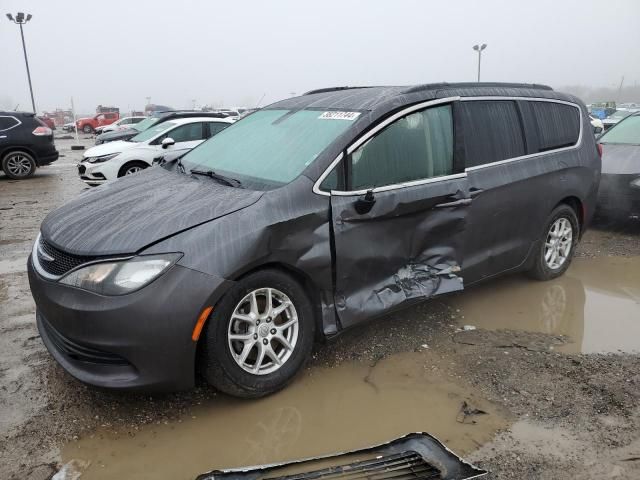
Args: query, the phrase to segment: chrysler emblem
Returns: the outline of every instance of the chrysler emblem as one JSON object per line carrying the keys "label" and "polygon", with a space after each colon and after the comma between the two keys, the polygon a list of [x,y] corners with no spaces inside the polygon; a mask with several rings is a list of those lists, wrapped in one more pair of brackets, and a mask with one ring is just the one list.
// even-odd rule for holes
{"label": "chrysler emblem", "polygon": [[37,247],[37,252],[39,257],[43,260],[48,262],[52,262],[56,259],[43,251],[40,242]]}

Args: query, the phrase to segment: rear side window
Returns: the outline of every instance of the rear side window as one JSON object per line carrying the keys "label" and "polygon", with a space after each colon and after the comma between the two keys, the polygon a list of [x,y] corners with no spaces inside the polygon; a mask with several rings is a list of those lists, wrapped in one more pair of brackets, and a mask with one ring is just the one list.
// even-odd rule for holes
{"label": "rear side window", "polygon": [[180,142],[184,142],[195,141],[204,139],[203,130],[203,123],[199,122],[182,125],[164,135],[164,138],[172,138],[176,143]]}
{"label": "rear side window", "polygon": [[[371,188],[446,175],[453,173],[453,126],[451,105],[444,105],[413,113],[397,120],[353,152],[350,156],[350,164],[351,190],[358,190]],[[335,184],[337,178],[332,178]]]}
{"label": "rear side window", "polygon": [[13,117],[5,116],[0,116],[0,131],[7,130],[16,126],[19,124],[19,121]]}
{"label": "rear side window", "polygon": [[486,101],[469,101],[461,102],[461,114],[464,130],[463,135],[465,150],[465,167],[467,168],[500,161],[525,155],[525,145],[520,118],[515,101],[510,100],[500,101]]}
{"label": "rear side window", "polygon": [[208,138],[212,136],[213,136],[221,131],[229,125],[228,123],[216,122],[207,122],[209,130],[209,133]]}
{"label": "rear side window", "polygon": [[534,118],[537,124],[539,141],[538,151],[541,152],[575,145],[578,141],[580,126],[580,111],[575,107],[559,103],[532,101],[530,103]]}

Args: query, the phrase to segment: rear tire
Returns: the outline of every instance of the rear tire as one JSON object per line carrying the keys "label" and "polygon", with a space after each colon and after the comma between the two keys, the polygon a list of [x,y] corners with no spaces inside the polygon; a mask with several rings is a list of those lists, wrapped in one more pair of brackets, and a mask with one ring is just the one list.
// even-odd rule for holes
{"label": "rear tire", "polygon": [[[276,392],[288,384],[306,362],[312,350],[315,332],[315,324],[312,307],[303,287],[289,275],[281,271],[269,269],[256,272],[238,281],[224,296],[216,306],[207,324],[199,346],[199,364],[202,374],[207,382],[221,391],[237,397],[256,398]],[[270,309],[268,299],[270,295],[272,299]]]}
{"label": "rear tire", "polygon": [[118,173],[118,178],[136,173],[147,168],[149,165],[144,162],[140,161],[132,161],[128,162],[121,167]]}
{"label": "rear tire", "polygon": [[36,163],[33,157],[25,152],[19,151],[11,152],[5,155],[2,160],[2,169],[9,178],[16,180],[24,179],[32,175],[36,169]]}
{"label": "rear tire", "polygon": [[576,213],[569,205],[561,204],[553,210],[545,226],[544,235],[536,253],[533,266],[528,273],[530,277],[542,281],[550,280],[558,277],[564,273],[570,266],[580,234],[580,228]]}

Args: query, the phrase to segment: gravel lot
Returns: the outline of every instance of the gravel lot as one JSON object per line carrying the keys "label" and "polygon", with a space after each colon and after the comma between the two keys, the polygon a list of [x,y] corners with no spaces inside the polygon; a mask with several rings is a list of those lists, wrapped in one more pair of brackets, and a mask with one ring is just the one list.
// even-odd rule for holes
{"label": "gravel lot", "polygon": [[[286,401],[302,410],[315,401],[304,390],[323,380],[344,378],[351,383],[372,385],[370,391],[353,393],[363,406],[389,391],[396,393],[388,400],[402,406],[404,392],[425,392],[424,385],[438,385],[438,391],[447,393],[433,400],[438,406],[454,398],[471,398],[486,406],[489,416],[459,430],[453,415],[449,423],[434,425],[441,438],[472,461],[491,471],[490,478],[599,478],[640,478],[640,355],[632,353],[561,353],[565,344],[576,340],[560,330],[524,331],[515,315],[508,328],[463,330],[466,312],[458,305],[462,299],[454,296],[428,302],[346,333],[329,345],[319,345],[307,369],[287,392],[279,393],[275,401]],[[113,431],[130,438],[143,438],[151,426],[161,425],[154,436],[171,438],[171,430],[191,418],[213,409],[228,413],[261,405],[225,398],[203,385],[189,392],[157,396],[115,394],[86,387],[71,378],[51,359],[38,337],[25,268],[26,259],[41,222],[48,212],[80,193],[85,187],[77,178],[74,166],[82,152],[70,151],[72,140],[57,140],[57,145],[64,157],[50,167],[40,169],[33,178],[18,183],[0,174],[0,353],[0,478],[48,478],[71,458],[85,478],[109,478],[107,457],[116,455],[107,438]],[[610,295],[617,301],[627,301],[631,310],[640,303],[640,278],[633,270],[640,252],[640,226],[598,224],[586,233],[579,249],[580,265],[616,258],[617,265],[628,265],[628,276],[624,276],[624,294]],[[593,307],[589,279],[584,279],[586,295],[583,344],[594,327],[616,323],[619,310],[586,312]],[[417,419],[414,431],[431,427],[429,413],[390,408],[382,413],[411,429],[411,418]],[[330,449],[343,433],[336,431],[319,435],[316,444],[276,451],[272,456],[285,458],[315,449]],[[376,417],[367,418],[367,409],[363,407],[363,423],[382,424],[357,437],[363,447],[396,430]],[[94,448],[101,460],[79,457],[84,450],[73,447],[94,438],[101,439]],[[495,285],[496,296],[512,282],[525,282],[520,274]],[[407,384],[396,385],[383,375],[389,370],[407,378]],[[212,432],[228,428],[220,417],[210,418]],[[212,457],[211,467],[228,465],[229,459]],[[345,395],[344,402],[335,404],[337,409],[356,401]],[[340,383],[327,399],[342,394]],[[374,373],[386,380],[378,384],[372,380]],[[309,427],[301,427],[303,439]],[[275,461],[271,455],[259,461]],[[144,473],[129,478],[147,478]]]}

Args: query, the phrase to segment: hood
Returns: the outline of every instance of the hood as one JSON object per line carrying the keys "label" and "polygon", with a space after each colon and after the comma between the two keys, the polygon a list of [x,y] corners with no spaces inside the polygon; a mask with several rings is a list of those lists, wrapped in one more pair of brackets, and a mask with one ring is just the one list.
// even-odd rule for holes
{"label": "hood", "polygon": [[84,158],[95,157],[106,155],[114,153],[120,153],[124,151],[135,147],[140,145],[139,143],[122,141],[115,141],[95,146],[88,149],[83,155]]}
{"label": "hood", "polygon": [[602,143],[603,152],[602,159],[602,174],[640,174],[640,145],[610,144]]}
{"label": "hood", "polygon": [[87,192],[49,214],[42,223],[41,232],[44,239],[55,247],[73,255],[92,256],[131,254],[138,252],[151,244],[188,229],[247,207],[259,200],[263,192],[259,192],[226,186],[204,177],[193,177],[168,171],[160,167],[153,167],[134,175],[125,177]]}

